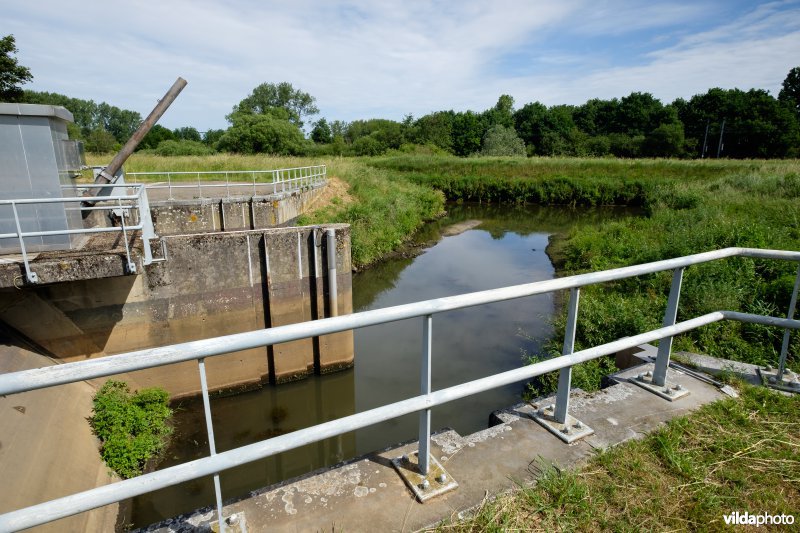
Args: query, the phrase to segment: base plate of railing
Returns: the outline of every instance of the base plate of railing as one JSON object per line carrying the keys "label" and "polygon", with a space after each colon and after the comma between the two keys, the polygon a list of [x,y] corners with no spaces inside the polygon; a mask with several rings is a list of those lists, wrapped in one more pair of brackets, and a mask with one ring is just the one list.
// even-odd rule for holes
{"label": "base plate of railing", "polygon": [[800,377],[797,373],[785,368],[782,379],[778,379],[778,369],[770,367],[758,368],[758,373],[763,383],[769,387],[787,392],[800,393]]}
{"label": "base plate of railing", "polygon": [[653,376],[652,371],[649,370],[645,372],[641,372],[637,375],[629,378],[630,382],[661,397],[670,401],[674,401],[689,394],[689,390],[684,387],[680,384],[675,383],[667,379],[663,385],[658,385],[652,382]]}
{"label": "base plate of railing", "polygon": [[418,452],[413,452],[391,460],[392,464],[398,473],[420,502],[422,503],[434,497],[457,488],[458,484],[432,454],[429,458],[429,470],[427,475],[423,476],[419,471]]}
{"label": "base plate of railing", "polygon": [[555,406],[551,404],[540,408],[533,412],[532,416],[534,420],[561,440],[569,444],[595,433],[593,429],[571,415],[567,414],[564,423],[561,423],[556,420],[553,414]]}

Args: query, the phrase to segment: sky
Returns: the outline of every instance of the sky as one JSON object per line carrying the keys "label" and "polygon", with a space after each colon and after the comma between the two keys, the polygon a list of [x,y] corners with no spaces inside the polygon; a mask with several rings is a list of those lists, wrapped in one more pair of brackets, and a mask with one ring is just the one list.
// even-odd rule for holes
{"label": "sky", "polygon": [[729,0],[651,1],[601,0],[488,0],[378,1],[298,0],[279,2],[264,0],[72,0],[0,0],[0,35],[15,35],[19,63],[30,68],[35,79],[24,88],[101,101],[147,115],[179,75],[189,83],[159,122],[169,128],[192,126],[201,131],[227,127],[225,115],[258,84],[287,82],[315,97],[321,116],[329,120],[418,117],[437,110],[482,111],[494,105],[501,94],[511,94],[517,108],[535,100],[548,105],[583,103],[590,98],[620,98],[635,91],[649,92],[665,103],[703,93],[713,87],[767,90],[776,96],[789,70],[800,65],[800,0],[766,2]]}

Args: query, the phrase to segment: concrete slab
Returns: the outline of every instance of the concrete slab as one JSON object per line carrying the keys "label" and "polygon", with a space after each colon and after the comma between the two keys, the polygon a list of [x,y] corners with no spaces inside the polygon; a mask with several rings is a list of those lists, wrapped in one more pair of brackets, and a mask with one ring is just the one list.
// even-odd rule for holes
{"label": "concrete slab", "polygon": [[[561,468],[575,468],[600,449],[642,436],[673,417],[680,416],[723,396],[715,387],[680,372],[670,371],[670,378],[693,393],[672,403],[628,382],[628,378],[648,369],[634,367],[613,376],[615,385],[591,394],[573,390],[570,414],[596,430],[593,435],[572,444],[566,444],[534,421],[534,413],[541,407],[555,402],[552,397],[498,411],[491,416],[497,425],[465,437],[448,428],[432,436],[431,453],[460,484],[457,489],[420,504],[394,469],[391,460],[418,450],[414,442],[366,456],[308,476],[255,492],[245,499],[227,504],[224,513],[246,520],[248,531],[314,531],[330,529],[390,531],[413,531],[462,514],[492,496],[520,485],[530,485],[551,465]],[[208,508],[149,527],[145,531],[174,532],[206,527],[214,520],[215,510]]]}

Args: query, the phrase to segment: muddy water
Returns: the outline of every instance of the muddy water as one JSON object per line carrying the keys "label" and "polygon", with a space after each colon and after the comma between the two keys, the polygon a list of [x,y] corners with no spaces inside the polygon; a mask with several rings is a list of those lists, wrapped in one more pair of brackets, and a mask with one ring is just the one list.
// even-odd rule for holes
{"label": "muddy water", "polygon": [[[440,297],[553,278],[555,269],[545,251],[551,234],[566,232],[579,225],[630,215],[629,211],[609,209],[585,209],[451,205],[448,217],[426,226],[416,238],[419,256],[393,259],[353,276],[353,307],[356,312]],[[211,406],[218,452],[417,395],[419,391],[422,318],[355,330],[355,367],[351,370],[211,401]],[[548,321],[554,311],[553,295],[544,295],[434,315],[433,322],[432,381],[434,390],[522,366],[524,352],[536,352],[553,332]],[[300,475],[361,454],[415,438],[417,427],[416,414],[315,444],[223,473],[221,479],[224,500],[245,495],[251,490]],[[172,487],[133,500],[133,524],[140,527],[214,502],[212,479],[204,479]],[[465,435],[486,427],[490,411],[518,402],[522,391],[521,383],[434,408],[431,428],[451,427]],[[209,454],[201,402],[191,401],[178,406],[175,441],[160,469]]]}

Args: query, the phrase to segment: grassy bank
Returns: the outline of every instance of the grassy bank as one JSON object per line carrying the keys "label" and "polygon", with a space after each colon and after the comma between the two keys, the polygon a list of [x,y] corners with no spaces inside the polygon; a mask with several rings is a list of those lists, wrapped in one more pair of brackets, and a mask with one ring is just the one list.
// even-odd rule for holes
{"label": "grassy bank", "polygon": [[[643,206],[644,216],[603,222],[574,231],[553,247],[561,276],[648,262],[731,246],[800,250],[800,163],[796,160],[766,161],[693,161],[542,158],[536,159],[398,157],[373,160],[370,165],[406,176],[411,181],[444,190],[449,200],[476,200],[502,203],[524,201],[575,205],[618,204]],[[797,267],[794,263],[735,258],[686,269],[680,305],[679,320],[722,309],[785,316]],[[663,273],[583,289],[576,345],[579,350],[660,326],[672,275]],[[719,323],[677,338],[677,348],[755,363],[776,362],[783,333],[775,329],[734,323]],[[800,335],[793,335],[791,354],[800,350]],[[604,372],[588,372],[589,381],[595,381]],[[558,322],[563,332],[563,315]]]}
{"label": "grassy bank", "polygon": [[631,441],[601,453],[578,471],[549,470],[533,488],[523,488],[483,505],[471,519],[441,525],[436,531],[564,531],[721,530],[725,528],[724,515],[737,511],[742,512],[794,515],[796,523],[800,518],[800,461],[797,456],[800,449],[800,396],[786,397],[762,388],[746,387],[739,399],[728,399],[707,405],[688,417],[673,420],[664,428],[642,440]]}
{"label": "grassy bank", "polygon": [[[354,266],[361,268],[385,256],[397,248],[427,221],[441,214],[444,208],[444,196],[427,186],[413,183],[388,171],[369,168],[360,161],[350,158],[315,159],[258,155],[249,156],[228,154],[219,154],[208,156],[185,156],[165,157],[153,155],[134,154],[125,165],[126,172],[168,171],[173,172],[250,170],[266,170],[323,164],[327,165],[328,175],[342,180],[348,185],[352,203],[338,200],[314,213],[302,217],[298,222],[304,224],[343,222],[351,225],[352,257]],[[103,165],[113,156],[93,154],[87,158],[90,165]],[[186,180],[195,180],[196,176],[185,176]]]}

